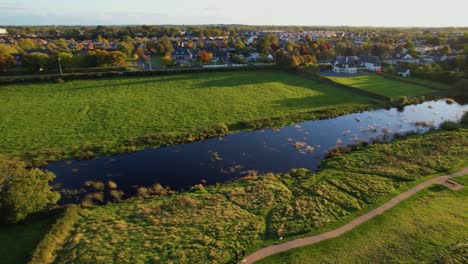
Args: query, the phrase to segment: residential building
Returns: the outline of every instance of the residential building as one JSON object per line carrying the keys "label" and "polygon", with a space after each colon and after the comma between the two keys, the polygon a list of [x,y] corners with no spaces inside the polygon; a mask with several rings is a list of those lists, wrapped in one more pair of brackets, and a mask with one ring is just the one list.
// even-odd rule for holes
{"label": "residential building", "polygon": [[185,48],[181,48],[174,50],[174,51],[171,55],[171,59],[178,62],[188,62],[193,59],[193,55],[189,49]]}
{"label": "residential building", "polygon": [[355,56],[347,56],[345,57],[337,57],[332,63],[332,67],[334,72],[338,73],[355,74],[360,70],[381,71],[381,63],[378,57],[374,56],[363,56],[359,57]]}
{"label": "residential building", "polygon": [[367,70],[374,71],[381,71],[381,65],[382,67],[380,60],[377,56],[360,56],[359,59],[361,60],[362,64]]}

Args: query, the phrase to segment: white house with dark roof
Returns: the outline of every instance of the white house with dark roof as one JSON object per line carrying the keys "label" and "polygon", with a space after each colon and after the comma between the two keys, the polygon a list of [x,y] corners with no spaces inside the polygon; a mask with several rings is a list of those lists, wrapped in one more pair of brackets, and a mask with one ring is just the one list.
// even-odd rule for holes
{"label": "white house with dark roof", "polygon": [[378,57],[374,56],[363,56],[359,57],[355,56],[346,56],[344,57],[337,57],[332,63],[332,67],[333,71],[337,73],[354,74],[360,70],[381,71],[381,63]]}
{"label": "white house with dark roof", "polygon": [[358,57],[354,56],[348,56],[344,57],[337,57],[333,63],[332,64],[333,72],[337,73],[341,73],[352,74],[357,73],[359,67],[361,67],[361,62]]}
{"label": "white house with dark roof", "polygon": [[361,61],[363,66],[368,70],[373,71],[381,71],[381,63],[378,57],[376,56],[361,56],[359,57]]}

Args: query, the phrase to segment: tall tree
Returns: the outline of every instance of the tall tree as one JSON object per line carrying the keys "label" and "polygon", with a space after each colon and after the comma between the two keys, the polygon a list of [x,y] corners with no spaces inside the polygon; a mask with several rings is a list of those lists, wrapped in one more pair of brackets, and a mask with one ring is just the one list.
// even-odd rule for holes
{"label": "tall tree", "polygon": [[15,60],[12,55],[6,54],[1,54],[0,52],[0,69],[1,71],[5,71],[14,66]]}

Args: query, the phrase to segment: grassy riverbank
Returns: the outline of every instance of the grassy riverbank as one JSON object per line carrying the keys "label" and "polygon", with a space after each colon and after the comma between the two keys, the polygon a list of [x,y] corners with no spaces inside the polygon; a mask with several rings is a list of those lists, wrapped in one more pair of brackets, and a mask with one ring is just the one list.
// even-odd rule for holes
{"label": "grassy riverbank", "polygon": [[434,91],[430,89],[421,84],[411,83],[407,82],[403,82],[382,77],[377,75],[367,75],[363,76],[343,77],[327,77],[335,82],[342,84],[347,85],[367,91],[381,95],[387,96],[391,98],[395,98],[401,96],[418,96],[428,94]]}
{"label": "grassy riverbank", "polygon": [[53,223],[55,219],[54,217],[49,217],[36,220],[30,220],[26,222],[18,224],[5,226],[0,226],[0,255],[1,253],[0,263],[10,264],[11,263],[27,263],[30,257],[32,252],[47,232]]}
{"label": "grassy riverbank", "polygon": [[368,98],[340,89],[309,80],[292,73],[276,71],[251,71],[241,72],[202,73],[167,76],[68,81],[64,83],[52,83],[9,85],[0,87],[0,130],[2,134],[0,141],[0,154],[40,156],[53,160],[68,157],[86,158],[101,153],[112,153],[133,150],[138,147],[165,145],[195,140],[224,133],[228,130],[237,130],[285,124],[306,119],[324,118],[376,107],[375,103]]}
{"label": "grassy riverbank", "polygon": [[420,181],[437,174],[443,173],[466,165],[468,161],[468,130],[448,132],[439,131],[382,144],[373,145],[349,154],[327,160],[318,173],[313,174],[305,170],[295,170],[290,173],[248,177],[239,181],[218,186],[204,187],[198,186],[189,192],[167,196],[133,200],[85,209],[73,230],[64,241],[64,245],[57,253],[57,262],[87,263],[92,262],[146,263],[157,262],[204,263],[225,263],[234,257],[235,250],[244,247],[248,252],[267,244],[279,242],[278,237],[285,237],[282,241],[323,230],[342,222],[347,221],[378,205]]}
{"label": "grassy riverbank", "polygon": [[[392,209],[347,233],[337,238],[328,240],[315,245],[307,246],[269,257],[257,263],[393,263],[462,263],[466,256],[468,232],[468,224],[466,220],[468,216],[468,187],[458,191],[454,191],[442,186],[434,186],[420,193]],[[456,179],[454,180],[468,186],[468,175]]]}

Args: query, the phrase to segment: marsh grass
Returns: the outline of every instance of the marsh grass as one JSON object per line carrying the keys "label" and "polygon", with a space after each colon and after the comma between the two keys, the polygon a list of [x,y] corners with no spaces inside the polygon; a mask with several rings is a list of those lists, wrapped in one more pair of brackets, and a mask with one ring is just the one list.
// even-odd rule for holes
{"label": "marsh grass", "polygon": [[288,239],[322,230],[356,216],[386,200],[427,176],[447,172],[467,162],[468,150],[468,129],[458,131],[434,131],[427,134],[410,136],[393,142],[376,144],[326,160],[316,174],[303,169],[297,169],[285,174],[250,175],[238,181],[217,186],[197,186],[186,192],[155,197],[146,191],[142,197],[103,206],[94,206],[87,209],[65,240],[63,249],[57,252],[57,262],[87,263],[92,262],[147,263],[159,262],[170,263],[225,263],[233,260],[235,251],[243,247],[249,251],[282,238]]}
{"label": "marsh grass", "polygon": [[[468,217],[466,208],[468,191],[467,187],[459,191],[453,191],[443,186],[437,185],[424,190],[381,215],[361,225],[339,237],[316,244],[295,249],[263,259],[258,263],[462,263],[466,262],[468,227],[467,221],[462,220]],[[456,179],[456,181],[463,180],[467,183],[468,175]]]}

